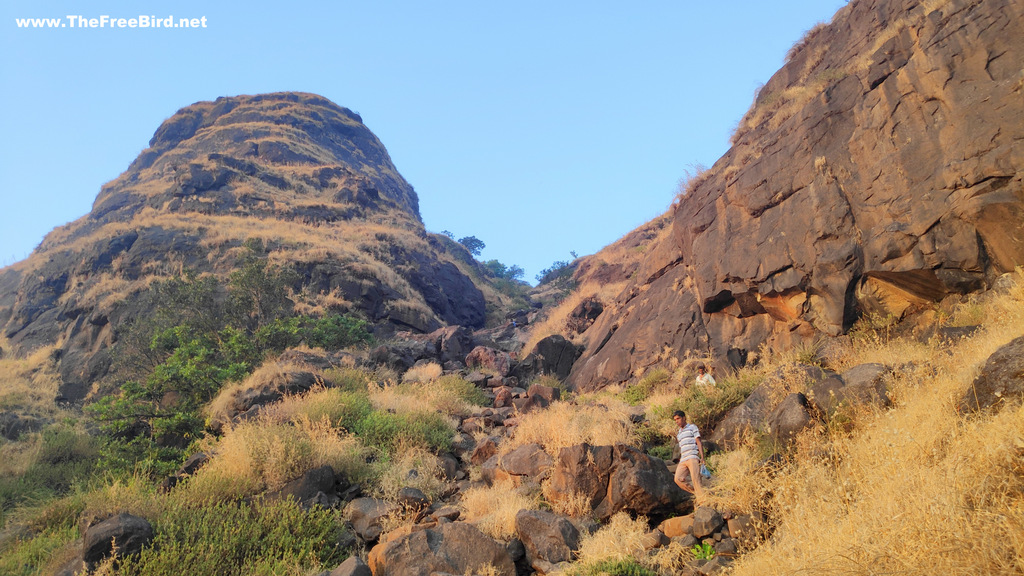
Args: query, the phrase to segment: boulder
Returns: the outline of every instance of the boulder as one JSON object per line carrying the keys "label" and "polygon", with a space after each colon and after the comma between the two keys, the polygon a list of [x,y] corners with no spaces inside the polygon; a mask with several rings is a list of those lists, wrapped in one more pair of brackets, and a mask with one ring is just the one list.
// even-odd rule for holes
{"label": "boulder", "polygon": [[154,535],[152,526],[145,518],[123,513],[90,526],[86,529],[83,541],[83,561],[90,567],[115,553],[121,557],[138,553],[151,542]]}
{"label": "boulder", "polygon": [[495,398],[493,404],[495,408],[509,407],[513,405],[513,399],[512,388],[507,386],[503,386],[495,389]]}
{"label": "boulder", "polygon": [[806,397],[801,393],[793,393],[786,397],[772,412],[767,418],[766,423],[769,433],[774,440],[784,443],[792,441],[798,433],[812,425],[816,421],[810,411],[810,405]]}
{"label": "boulder", "polygon": [[738,448],[742,443],[744,435],[751,431],[758,431],[763,425],[770,412],[770,391],[764,386],[757,386],[744,402],[730,410],[709,436],[710,440],[728,450]]}
{"label": "boulder", "polygon": [[336,477],[333,469],[329,464],[306,472],[302,476],[286,484],[279,489],[268,492],[267,499],[292,499],[299,503],[305,508],[309,508],[315,505],[330,508],[340,503],[340,499],[337,494]]}
{"label": "boulder", "polygon": [[549,487],[549,497],[555,502],[581,496],[588,500],[596,517],[603,520],[622,510],[650,516],[671,513],[683,501],[683,492],[674,484],[672,476],[663,461],[652,457],[631,446],[620,444],[613,446],[592,446],[588,443],[562,448],[551,472]]}
{"label": "boulder", "polygon": [[378,540],[383,531],[381,524],[382,519],[399,511],[399,507],[387,501],[365,497],[352,500],[345,509],[345,515],[352,524],[354,532],[363,542],[372,543]]}
{"label": "boulder", "polygon": [[420,528],[409,526],[398,529],[370,551],[367,562],[374,576],[429,576],[440,573],[457,575],[479,573],[489,568],[495,576],[516,576],[515,566],[505,547],[482,533],[473,525],[462,522],[451,522],[437,525],[433,528]]}
{"label": "boulder", "polygon": [[18,440],[21,435],[25,433],[36,432],[42,428],[42,424],[39,420],[29,417],[24,417],[12,412],[2,412],[0,415],[0,436],[9,440],[14,441]]}
{"label": "boulder", "polygon": [[489,371],[494,373],[501,377],[505,377],[509,375],[512,367],[512,360],[510,355],[506,352],[483,346],[476,346],[469,354],[465,356],[465,363],[468,368],[472,370],[481,369]]}
{"label": "boulder", "polygon": [[595,298],[587,298],[573,309],[566,320],[566,325],[567,329],[576,334],[581,334],[587,330],[596,320],[600,316],[604,309],[603,304]]}
{"label": "boulder", "polygon": [[530,398],[537,398],[543,400],[543,407],[546,407],[561,398],[561,393],[560,389],[538,384],[532,384],[527,391],[527,396]]}
{"label": "boulder", "polygon": [[397,498],[397,502],[406,509],[419,511],[427,508],[430,504],[429,498],[420,490],[416,488],[407,486],[402,488],[399,492]]}
{"label": "boulder", "polygon": [[664,520],[657,528],[669,538],[676,538],[684,536],[693,532],[694,515],[688,515],[675,517]]}
{"label": "boulder", "polygon": [[203,452],[198,452],[186,459],[186,460],[179,469],[177,473],[180,476],[188,476],[193,474],[197,471],[204,465],[211,460],[212,456]]}
{"label": "boulder", "polygon": [[959,401],[957,407],[960,412],[967,413],[999,408],[1020,403],[1024,397],[1024,336],[1020,336],[996,350],[986,361],[981,371]]}
{"label": "boulder", "polygon": [[516,514],[515,523],[517,536],[523,543],[531,563],[538,560],[555,564],[572,560],[574,552],[579,548],[580,536],[579,532],[573,524],[566,518],[549,512],[537,510],[521,510]]}
{"label": "boulder", "polygon": [[721,529],[726,524],[721,513],[714,509],[706,506],[698,506],[695,510],[693,516],[692,533],[696,539],[702,539],[710,536]]}
{"label": "boulder", "polygon": [[553,463],[553,459],[539,444],[531,443],[519,447],[499,458],[498,466],[518,483],[527,480],[539,482],[546,477]]}
{"label": "boulder", "polygon": [[501,438],[494,436],[489,436],[480,441],[476,446],[470,457],[470,463],[473,465],[480,465],[497,454],[498,446]]}
{"label": "boulder", "polygon": [[358,556],[351,556],[329,573],[329,576],[373,576],[372,572],[367,564],[361,560]]}
{"label": "boulder", "polygon": [[541,340],[530,354],[515,368],[514,375],[521,381],[526,382],[540,375],[550,375],[562,380],[568,377],[577,358],[579,358],[583,351],[582,347],[577,346],[560,335],[552,335]]}
{"label": "boulder", "polygon": [[893,372],[890,367],[876,363],[869,363],[855,366],[842,374],[842,379],[845,384],[838,395],[838,399],[841,405],[845,403],[854,404],[870,404],[882,407],[887,407],[891,405],[885,378]]}

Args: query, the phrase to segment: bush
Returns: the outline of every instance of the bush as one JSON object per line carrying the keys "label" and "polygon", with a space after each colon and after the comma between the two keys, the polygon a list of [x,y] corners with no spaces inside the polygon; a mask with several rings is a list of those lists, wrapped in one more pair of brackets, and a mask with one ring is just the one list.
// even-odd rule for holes
{"label": "bush", "polygon": [[332,425],[353,433],[359,426],[361,422],[374,411],[367,392],[353,392],[340,389],[329,389],[315,395],[307,396],[306,408],[302,411],[310,420],[317,421],[325,417],[329,419]]}
{"label": "bush", "polygon": [[657,387],[662,385],[668,382],[671,376],[670,372],[662,368],[659,368],[652,371],[636,383],[628,387],[621,395],[622,399],[631,405],[638,405],[647,399]]}
{"label": "bush", "polygon": [[587,566],[578,571],[572,573],[578,576],[658,576],[658,573],[646,568],[633,558],[621,560],[605,560]]}
{"label": "bush", "polygon": [[153,543],[137,556],[122,559],[118,573],[125,576],[179,576],[183,574],[216,574],[225,576],[261,574],[302,574],[315,572],[323,568],[336,566],[349,555],[349,551],[340,548],[339,541],[343,533],[343,519],[340,511],[315,507],[305,512],[293,501],[269,502],[258,500],[254,503],[232,502],[200,507],[180,499],[172,503],[164,513],[152,519],[155,536]]}
{"label": "bush", "polygon": [[555,261],[550,267],[542,270],[535,277],[539,284],[545,284],[568,279],[572,274],[575,268],[570,261]]}
{"label": "bush", "polygon": [[372,380],[371,374],[361,369],[342,367],[340,368],[330,368],[324,371],[322,375],[325,381],[331,384],[334,388],[350,392],[367,392],[367,386]]}
{"label": "bush", "polygon": [[66,426],[60,425],[43,430],[39,452],[35,460],[22,476],[0,478],[0,505],[5,512],[25,502],[46,500],[66,494],[76,483],[84,482],[94,474],[99,456],[99,449],[95,439]]}
{"label": "bush", "polygon": [[397,447],[409,448],[416,447],[426,448],[436,452],[450,450],[455,428],[437,412],[424,412],[400,414],[394,414],[384,411],[373,411],[355,425],[355,432],[365,445],[379,449],[387,458],[396,452]]}
{"label": "bush", "polygon": [[681,410],[687,414],[688,419],[702,431],[712,429],[725,415],[729,410],[743,402],[760,382],[762,378],[753,372],[742,371],[736,375],[722,378],[715,387],[710,389],[698,386],[692,386],[680,396],[674,398],[665,405],[654,405],[650,407],[651,417],[656,420],[670,419],[674,411]]}

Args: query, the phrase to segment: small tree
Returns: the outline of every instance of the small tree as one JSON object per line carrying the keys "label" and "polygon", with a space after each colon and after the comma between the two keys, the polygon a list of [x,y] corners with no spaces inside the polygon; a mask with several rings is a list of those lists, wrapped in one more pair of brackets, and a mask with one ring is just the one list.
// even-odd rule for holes
{"label": "small tree", "polygon": [[485,247],[485,243],[474,236],[468,236],[460,239],[457,241],[461,244],[474,256],[479,256]]}

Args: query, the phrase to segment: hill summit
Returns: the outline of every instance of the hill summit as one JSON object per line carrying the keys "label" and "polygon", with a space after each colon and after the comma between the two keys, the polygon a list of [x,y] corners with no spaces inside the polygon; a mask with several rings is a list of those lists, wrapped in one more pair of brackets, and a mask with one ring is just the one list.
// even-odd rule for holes
{"label": "hill summit", "polygon": [[383,145],[354,112],[315,95],[298,92],[221,98],[182,108],[157,129],[146,150],[116,179],[102,187],[89,214],[51,232],[28,259],[0,271],[0,321],[7,344],[22,353],[53,345],[63,384],[61,396],[76,401],[110,369],[110,351],[123,328],[146,311],[139,309],[138,296],[155,282],[189,272],[225,278],[235,271],[251,240],[258,240],[258,257],[296,273],[291,287],[296,305],[317,313],[344,311],[357,313],[386,332],[404,328],[424,333],[448,324],[483,328],[488,308],[500,311],[509,298],[491,288],[482,269],[465,248],[444,235],[427,233],[421,220],[415,190],[400,176]]}

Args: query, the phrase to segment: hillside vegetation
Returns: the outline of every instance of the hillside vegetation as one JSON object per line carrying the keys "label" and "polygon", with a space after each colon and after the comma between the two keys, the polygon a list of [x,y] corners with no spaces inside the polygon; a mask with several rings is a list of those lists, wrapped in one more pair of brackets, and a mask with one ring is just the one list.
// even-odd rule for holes
{"label": "hillside vegetation", "polygon": [[[665,458],[673,431],[670,410],[681,408],[708,428],[760,382],[787,382],[766,377],[812,361],[836,371],[872,361],[896,368],[887,381],[892,407],[854,406],[801,433],[790,446],[772,445],[762,431],[750,431],[743,446],[708,457],[716,478],[702,504],[737,514],[761,513],[760,538],[748,544],[734,564],[733,574],[810,573],[1015,574],[1024,567],[1024,409],[1019,398],[1006,398],[1000,409],[974,414],[958,414],[956,406],[987,358],[999,347],[1024,334],[1024,271],[1002,281],[1000,290],[935,311],[939,326],[977,325],[970,335],[950,341],[921,339],[899,324],[864,321],[845,338],[785,355],[767,357],[758,365],[721,378],[714,392],[692,388],[687,370],[652,372],[636,386],[568,397],[544,410],[524,415],[501,453],[538,441],[551,453],[580,442],[633,444]],[[75,419],[29,436],[20,451],[5,444],[3,483],[6,528],[0,563],[5,574],[50,574],[78,553],[82,527],[92,519],[126,511],[151,520],[158,537],[141,555],[99,565],[96,574],[312,574],[331,569],[359,548],[343,547],[346,520],[340,509],[303,508],[271,495],[305,472],[327,464],[365,493],[396,502],[402,488],[415,487],[433,501],[451,493],[454,484],[442,473],[439,457],[462,440],[458,422],[480,411],[485,400],[477,388],[456,375],[423,369],[400,378],[395,372],[340,367],[322,372],[322,384],[269,405],[255,421],[238,423],[188,449],[213,455],[211,461],[169,491],[160,491],[144,470],[96,467],[101,450],[85,429],[88,420]],[[674,544],[647,553],[642,543],[651,526],[619,514],[584,537],[569,573],[585,575],[631,573],[675,574],[693,561],[694,552]],[[500,483],[466,490],[458,501],[465,518],[493,538],[508,539],[515,533],[514,518],[519,510],[552,508],[585,524],[592,512],[583,502],[551,504],[544,481],[537,492]],[[269,360],[240,387],[249,389],[286,368]],[[417,521],[399,510],[385,525],[387,531]],[[205,410],[212,415],[235,390],[223,389]],[[797,379],[774,391],[779,397],[801,388]],[[646,416],[639,423],[630,414],[638,408]]]}

